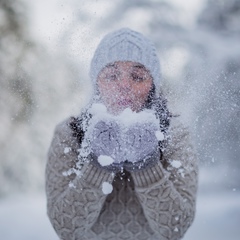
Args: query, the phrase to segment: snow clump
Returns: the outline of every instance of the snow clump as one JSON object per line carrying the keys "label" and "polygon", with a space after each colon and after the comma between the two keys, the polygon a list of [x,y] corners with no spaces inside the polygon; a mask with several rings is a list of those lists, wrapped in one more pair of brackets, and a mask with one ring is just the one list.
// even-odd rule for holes
{"label": "snow clump", "polygon": [[182,164],[181,163],[179,160],[175,160],[171,161],[171,163],[172,167],[176,168],[180,168]]}
{"label": "snow clump", "polygon": [[98,158],[98,162],[99,162],[101,166],[107,166],[113,163],[114,161],[112,157],[104,155],[100,155]]}
{"label": "snow clump", "polygon": [[64,154],[66,154],[70,152],[71,151],[71,147],[65,147],[64,150]]}
{"label": "snow clump", "polygon": [[159,130],[160,131],[156,131],[155,134],[156,137],[158,141],[163,141],[164,139],[164,134]]}
{"label": "snow clump", "polygon": [[111,184],[107,182],[103,182],[102,185],[102,192],[106,195],[111,193],[113,189],[113,188],[112,184]]}
{"label": "snow clump", "polygon": [[124,110],[118,115],[113,115],[107,112],[107,109],[105,105],[101,103],[94,103],[89,110],[90,114],[93,116],[91,120],[93,126],[94,126],[96,122],[101,121],[110,122],[114,121],[118,123],[123,128],[127,128],[140,122],[141,124],[146,123],[151,123],[157,127],[159,127],[159,121],[156,117],[153,110],[149,109],[145,109],[145,110],[140,112],[136,112],[132,111],[129,107]]}
{"label": "snow clump", "polygon": [[70,181],[69,184],[69,188],[76,188],[76,187],[72,181]]}

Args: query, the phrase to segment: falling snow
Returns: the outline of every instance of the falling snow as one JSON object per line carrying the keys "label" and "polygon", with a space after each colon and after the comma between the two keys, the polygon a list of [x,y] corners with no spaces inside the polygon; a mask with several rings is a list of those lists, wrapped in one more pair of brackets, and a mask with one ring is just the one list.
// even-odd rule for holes
{"label": "falling snow", "polygon": [[[235,182],[238,187],[239,180],[234,180],[233,172],[238,177],[238,157],[235,161],[235,156],[238,156],[238,151],[239,147],[238,140],[240,139],[235,137],[237,133],[235,129],[239,129],[238,113],[239,105],[239,86],[238,82],[239,76],[239,67],[238,63],[239,55],[239,51],[237,51],[239,44],[238,36],[239,28],[237,11],[230,12],[228,1],[225,1],[224,8],[228,11],[221,15],[221,8],[214,6],[215,2],[213,1],[198,1],[195,2],[208,2],[211,3],[203,12],[200,17],[204,18],[205,13],[206,15],[206,26],[212,30],[205,31],[204,28],[203,21],[197,21],[202,23],[200,32],[198,29],[198,23],[194,21],[184,21],[184,22],[196,24],[194,31],[183,31],[183,39],[188,39],[186,46],[172,43],[171,48],[165,50],[162,60],[163,66],[163,77],[168,81],[177,89],[182,90],[181,81],[183,86],[187,88],[186,84],[191,83],[193,88],[186,92],[187,94],[186,99],[190,104],[189,112],[190,118],[188,119],[194,118],[197,113],[197,130],[198,136],[197,138],[200,150],[202,154],[201,157],[203,161],[209,161],[214,164],[214,166],[222,162],[227,162],[227,168],[231,169],[231,165],[234,171],[230,171],[229,176],[217,173],[225,180],[220,187],[227,186],[226,180],[231,180]],[[201,205],[199,213],[200,219],[197,230],[193,228],[195,232],[190,239],[208,239],[209,235],[217,235],[211,238],[214,239],[235,239],[234,236],[239,237],[239,228],[237,228],[237,223],[239,223],[239,215],[237,211],[239,208],[239,197],[236,205],[232,204],[233,201],[223,201],[221,206],[219,205],[220,199],[230,199],[228,191],[223,194],[220,198],[219,196],[207,195],[198,201]],[[36,223],[36,227],[29,229],[29,224],[32,225],[33,221],[27,221],[30,219],[38,219],[38,217],[29,216],[24,213],[33,213],[29,209],[23,210],[22,206],[27,200],[21,201],[18,200],[13,204],[3,205],[1,213],[5,213],[6,208],[7,210],[13,213],[0,214],[2,221],[0,221],[1,235],[3,239],[27,239],[31,232],[34,233],[37,239],[46,239],[46,236],[42,237],[41,234],[48,232],[41,229],[42,224]],[[58,78],[52,77],[53,81],[48,81],[50,77],[34,69],[41,80],[39,86],[43,86],[47,89],[48,83],[53,84],[57,93],[59,93],[58,101],[52,101],[48,106],[48,112],[52,113],[49,116],[53,116],[50,122],[54,122],[58,119],[54,116],[58,116],[59,112],[64,113],[68,107],[64,108],[64,109],[57,107],[61,105],[71,106],[73,99],[68,96],[74,96],[74,92],[72,92],[72,88],[68,87],[69,85],[64,85],[64,79],[67,74],[63,71],[59,72],[62,68],[57,67]],[[30,134],[24,132],[19,135],[19,131],[13,131],[8,141],[15,139],[18,139],[18,134],[24,141],[19,141],[19,147],[14,150],[16,156],[12,156],[10,158],[19,160],[20,157],[25,159],[28,173],[26,177],[31,178],[31,182],[35,184],[41,179],[34,170],[37,167],[30,161],[34,155],[34,157],[41,156],[42,148],[36,149],[36,151],[32,151],[33,156],[27,151],[23,151],[24,147],[27,146],[31,149],[35,141],[32,141],[32,131],[29,131]],[[51,131],[45,127],[48,115],[42,114],[44,109],[46,109],[46,103],[45,99],[49,100],[44,93],[42,98],[35,98],[39,101],[40,106],[35,105],[36,110],[32,119],[39,119],[39,121],[32,125],[30,129],[34,130],[33,125],[37,126],[36,137],[43,140],[45,143],[44,147],[47,147],[48,138],[50,138]],[[39,27],[36,28],[36,21],[31,20],[32,28],[39,33],[44,34],[38,39],[43,40],[52,46],[60,46],[52,40],[54,37],[59,38],[59,31],[56,31],[56,25],[61,27],[66,25],[59,24],[55,21],[47,21],[47,17],[43,19],[42,17],[42,11],[38,11],[45,8],[44,4],[41,3],[42,7],[36,7],[38,14],[33,14],[34,18],[39,15],[39,23],[43,24],[43,20],[47,22],[56,23],[51,26],[45,27],[43,31],[39,31]],[[164,24],[168,29],[163,28],[160,30],[169,34],[160,34],[155,40],[160,42],[164,50],[174,38],[175,31],[169,31],[168,24]],[[61,11],[51,11],[50,9],[56,9],[57,5],[53,6],[54,4],[49,1],[43,0],[51,6],[48,8],[50,15],[56,19],[63,19],[66,23],[67,17],[62,18],[62,4],[61,7]],[[19,166],[16,164],[23,161],[18,161],[15,163],[11,164],[10,171],[14,173],[10,175],[20,179],[22,171],[19,171]],[[11,192],[14,185],[12,180],[4,177],[9,175],[6,173],[3,177],[2,181],[3,190],[9,188]],[[9,107],[10,101],[9,104],[3,104],[2,118],[9,113],[10,117],[12,112],[8,109],[16,109]],[[212,77],[211,72],[216,72],[220,73],[220,70],[229,72],[221,79],[219,76],[218,78]],[[201,8],[194,2],[184,1],[179,6],[185,5],[187,6],[194,5],[197,10],[200,14]],[[8,153],[11,155],[14,153],[7,148],[2,148],[2,153],[8,159]],[[222,24],[225,28],[226,34],[219,34],[219,29],[214,29],[215,26],[220,29]],[[7,129],[8,124],[2,124],[2,133],[4,137],[5,128],[7,133],[12,129]],[[198,112],[191,115],[191,104],[197,106]],[[187,75],[184,69],[194,69],[194,71],[190,72],[188,80],[184,81]],[[239,188],[229,188],[232,193],[236,194],[239,192]],[[72,149],[68,147],[61,150],[67,155]],[[184,15],[188,16],[193,13],[193,9],[188,11],[184,11]],[[8,169],[8,165],[9,161],[3,162],[3,169]],[[28,208],[39,202],[34,199],[33,204],[25,204]],[[15,225],[15,231],[7,230],[10,225]],[[6,217],[11,216],[14,214],[18,217],[11,220]],[[51,14],[54,12],[61,15],[57,18]],[[83,36],[93,31],[82,31]],[[73,48],[76,55],[78,55],[78,64],[79,62],[79,51],[75,51],[75,48]],[[184,113],[184,104],[179,103],[181,109]],[[146,25],[146,29],[150,31],[155,30]],[[226,224],[226,219],[232,220],[231,224]],[[48,233],[47,235],[47,239],[54,239],[54,235],[50,237]],[[176,81],[172,81],[171,74],[176,77]],[[178,67],[178,61],[180,64],[180,71],[175,71]],[[233,3],[238,1],[229,1],[230,8]],[[15,233],[17,237],[6,237]],[[225,16],[225,14],[229,14],[223,19],[217,16]],[[44,36],[52,35],[51,40]],[[84,54],[87,52],[90,56],[90,51],[85,51],[81,53]],[[74,173],[74,171],[70,170],[67,175]],[[38,84],[38,78],[32,82]],[[179,164],[173,163],[173,167],[179,166]],[[22,221],[22,216],[26,217],[26,221]],[[75,41],[78,46],[82,46],[78,41]],[[15,210],[14,206],[20,206],[19,209]],[[92,2],[89,8],[94,9]],[[72,44],[64,45],[72,48]],[[53,65],[51,68],[53,73],[55,70]],[[210,186],[215,181],[209,181]],[[11,99],[15,96],[9,94],[10,98]],[[71,31],[67,28],[67,35]],[[82,38],[89,40],[89,36]],[[3,93],[7,93],[3,86]],[[20,123],[19,127],[22,131],[22,126]],[[92,27],[87,24],[87,29]],[[171,54],[171,49],[173,49],[174,54]],[[84,56],[84,64],[86,61],[85,54]],[[19,102],[16,101],[11,101],[15,104]],[[225,144],[227,139],[230,144]],[[77,39],[70,36],[69,39]],[[76,103],[77,109],[79,109],[79,105]],[[13,181],[16,183],[25,181]],[[214,192],[214,188],[208,192]],[[182,173],[181,167],[178,172]],[[236,121],[229,121],[230,118]],[[64,50],[69,53],[69,49]],[[46,65],[49,65],[48,61],[46,61]],[[32,89],[36,89],[35,84]],[[35,209],[39,209],[38,204]],[[41,209],[41,212],[45,213],[45,211]],[[169,1],[173,3],[178,1]],[[219,24],[217,19],[221,20]],[[46,31],[50,33],[52,34],[46,34]],[[160,20],[154,19],[155,22]],[[169,16],[167,12],[165,16]],[[75,33],[80,31],[72,31]],[[11,43],[9,42],[9,46],[11,47]],[[43,79],[47,79],[46,83]],[[67,83],[71,83],[71,81],[67,81]],[[86,88],[84,84],[82,88]],[[70,89],[70,93],[66,90]],[[61,98],[63,102],[59,102]],[[207,124],[209,123],[217,123],[215,124]],[[7,145],[11,146],[14,144],[9,144]],[[24,152],[24,156],[20,154]],[[197,224],[199,218],[197,216]],[[10,220],[12,224],[8,224]],[[235,229],[231,227],[235,225]],[[71,16],[68,20],[71,21]],[[20,237],[24,234],[25,233],[24,237]],[[193,58],[190,57],[192,53]],[[185,59],[188,61],[181,61]],[[55,78],[57,81],[53,82]],[[63,84],[56,84],[62,82]],[[39,232],[36,231],[40,228]],[[116,8],[118,12],[120,10]],[[127,21],[130,19],[124,19]],[[183,53],[182,55],[177,53]],[[165,56],[171,56],[168,58]],[[63,65],[68,66],[68,64]],[[4,107],[6,107],[6,112]],[[213,155],[216,157],[211,157]],[[21,187],[17,189],[22,189]],[[203,203],[208,202],[208,204]],[[230,207],[235,206],[235,208]]]}
{"label": "falling snow", "polygon": [[76,188],[76,186],[72,183],[74,182],[69,182],[69,188]]}
{"label": "falling snow", "polygon": [[112,184],[111,184],[107,182],[103,182],[102,185],[102,192],[107,195],[108,194],[110,194],[112,192],[113,188]]}
{"label": "falling snow", "polygon": [[172,160],[171,163],[170,163],[172,167],[176,168],[180,168],[182,164],[181,163],[179,160]]}
{"label": "falling snow", "polygon": [[64,150],[65,155],[66,154],[70,152],[71,151],[71,147],[65,147]]}

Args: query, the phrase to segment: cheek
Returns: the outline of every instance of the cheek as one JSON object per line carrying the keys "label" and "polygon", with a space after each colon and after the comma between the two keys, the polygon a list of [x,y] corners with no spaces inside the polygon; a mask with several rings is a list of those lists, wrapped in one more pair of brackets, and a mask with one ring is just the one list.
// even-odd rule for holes
{"label": "cheek", "polygon": [[117,90],[116,92],[116,86],[114,84],[108,83],[109,84],[99,85],[99,89],[100,95],[103,99],[109,99],[113,98],[116,94]]}
{"label": "cheek", "polygon": [[151,84],[147,84],[145,85],[141,85],[135,88],[134,94],[136,98],[137,98],[141,101],[145,101],[147,99],[149,92],[151,88]]}

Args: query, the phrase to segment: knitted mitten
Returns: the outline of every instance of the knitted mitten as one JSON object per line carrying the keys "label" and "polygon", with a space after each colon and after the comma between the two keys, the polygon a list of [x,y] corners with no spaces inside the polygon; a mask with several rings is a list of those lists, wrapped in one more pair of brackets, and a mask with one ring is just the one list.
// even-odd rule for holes
{"label": "knitted mitten", "polygon": [[152,155],[159,159],[158,140],[156,136],[156,132],[159,128],[155,125],[150,123],[140,123],[134,124],[130,126],[120,126],[117,122],[113,121],[108,122],[98,121],[92,129],[90,139],[94,162],[103,167],[110,169],[112,171],[121,169],[124,165],[128,168],[138,168],[146,166],[153,160]]}
{"label": "knitted mitten", "polygon": [[[103,155],[108,156],[114,157],[116,154],[116,152],[119,152],[120,146],[120,142],[119,144],[120,138],[120,132],[118,124],[114,121],[110,122],[99,121],[94,127],[92,132],[91,141],[91,148],[94,155],[99,156]],[[115,157],[113,161],[116,161]]]}
{"label": "knitted mitten", "polygon": [[155,151],[158,146],[158,141],[155,133],[158,129],[154,124],[148,123],[138,123],[128,127],[127,132],[123,132],[121,146],[123,146],[123,150],[125,155],[124,160],[132,163],[143,160],[144,158],[148,156]]}
{"label": "knitted mitten", "polygon": [[130,127],[125,134],[126,141],[124,141],[126,152],[126,160],[124,163],[123,167],[128,171],[138,170],[153,165],[156,161],[160,159],[160,152],[158,146],[158,140],[156,136],[158,129],[156,125],[150,123],[146,123],[142,124],[138,123]]}

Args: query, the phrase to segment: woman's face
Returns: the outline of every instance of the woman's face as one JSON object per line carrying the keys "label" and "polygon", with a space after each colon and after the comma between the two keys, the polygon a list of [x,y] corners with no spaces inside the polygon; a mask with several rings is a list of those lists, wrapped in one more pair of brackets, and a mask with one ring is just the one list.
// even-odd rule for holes
{"label": "woman's face", "polygon": [[107,65],[100,73],[97,80],[97,84],[101,99],[106,106],[110,113],[117,114],[123,111],[124,109],[129,107],[133,111],[137,112],[141,110],[145,104],[153,83],[152,78],[148,70],[141,64],[133,62],[128,61],[124,62],[119,61],[112,64]]}

